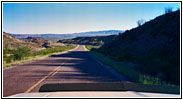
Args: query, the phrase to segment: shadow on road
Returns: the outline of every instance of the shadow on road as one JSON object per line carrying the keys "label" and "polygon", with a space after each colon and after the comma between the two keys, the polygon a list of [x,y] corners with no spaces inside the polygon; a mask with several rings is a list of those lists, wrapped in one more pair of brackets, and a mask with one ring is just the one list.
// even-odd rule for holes
{"label": "shadow on road", "polygon": [[[52,80],[60,80],[60,82],[64,81],[68,82],[72,81],[73,82],[120,82],[112,74],[107,71],[99,64],[94,60],[89,55],[87,51],[71,51],[69,52],[64,54],[54,55],[50,56],[50,59],[43,60],[39,63],[36,63],[35,65],[40,66],[50,67],[54,67],[61,66],[59,71],[54,76],[54,77],[49,78]],[[34,71],[35,74],[26,76],[27,78],[31,78],[44,77],[42,76],[37,76],[36,73],[45,73],[45,71],[38,70],[40,71]],[[33,63],[32,65],[31,63],[30,66],[34,65]],[[46,73],[48,73],[47,71]]]}

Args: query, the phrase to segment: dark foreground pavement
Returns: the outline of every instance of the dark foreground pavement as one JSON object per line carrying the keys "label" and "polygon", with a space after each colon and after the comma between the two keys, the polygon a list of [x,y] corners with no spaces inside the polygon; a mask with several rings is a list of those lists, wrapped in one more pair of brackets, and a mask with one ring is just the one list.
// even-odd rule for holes
{"label": "dark foreground pavement", "polygon": [[[15,94],[21,93],[38,92],[40,87],[45,84],[52,83],[78,83],[107,82],[119,82],[119,80],[113,75],[108,71],[105,69],[89,55],[87,51],[84,50],[83,46],[79,46],[78,48],[72,51],[70,51],[66,53],[58,55],[53,55],[50,57],[45,59],[39,60],[24,64],[18,66],[3,70],[3,96],[9,96]],[[126,80],[125,78],[124,81]]]}

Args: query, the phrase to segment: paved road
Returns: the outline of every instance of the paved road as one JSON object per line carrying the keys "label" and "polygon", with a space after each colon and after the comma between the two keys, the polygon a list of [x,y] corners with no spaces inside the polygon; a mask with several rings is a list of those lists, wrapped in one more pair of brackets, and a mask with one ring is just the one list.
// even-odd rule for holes
{"label": "paved road", "polygon": [[57,55],[52,55],[51,57],[44,59],[35,61],[7,69],[3,69],[3,96],[9,96],[14,94],[21,93],[38,92],[40,87],[44,84],[51,83],[80,83],[85,82],[83,83],[94,82],[118,82],[119,80],[105,69],[90,56],[89,55],[87,51],[85,51],[83,46],[79,46],[78,48],[72,51],[63,54]]}

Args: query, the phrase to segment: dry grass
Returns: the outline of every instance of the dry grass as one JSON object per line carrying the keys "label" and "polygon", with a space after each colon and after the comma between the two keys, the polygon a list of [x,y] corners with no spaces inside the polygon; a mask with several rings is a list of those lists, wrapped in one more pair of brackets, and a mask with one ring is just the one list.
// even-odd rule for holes
{"label": "dry grass", "polygon": [[[48,57],[52,55],[57,54],[66,53],[67,51],[62,51],[64,52],[51,53],[52,54],[43,55],[39,55],[32,57],[26,57],[23,59],[19,61],[15,61],[11,63],[6,63],[8,64],[4,63],[3,65],[3,68],[11,67],[25,63],[32,62],[30,61],[40,60]],[[78,45],[74,47],[76,48],[69,50],[68,51],[71,51],[77,48],[78,46]]]}

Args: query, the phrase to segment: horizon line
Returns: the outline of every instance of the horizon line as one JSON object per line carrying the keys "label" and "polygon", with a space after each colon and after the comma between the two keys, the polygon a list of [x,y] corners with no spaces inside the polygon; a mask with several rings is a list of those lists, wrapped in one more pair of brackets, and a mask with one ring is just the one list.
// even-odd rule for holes
{"label": "horizon line", "polygon": [[30,35],[35,34],[74,34],[81,33],[92,32],[105,31],[126,31],[124,30],[116,30],[118,29],[114,30],[116,29],[113,29],[109,30],[102,30],[88,31],[77,32],[69,33],[14,33],[3,31],[3,32],[11,34],[32,34]]}

